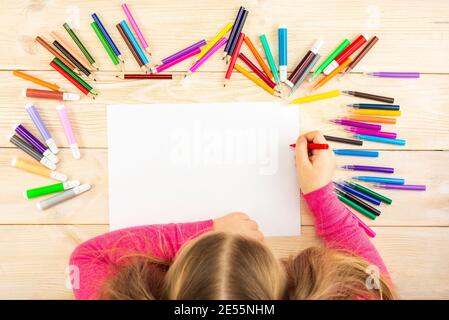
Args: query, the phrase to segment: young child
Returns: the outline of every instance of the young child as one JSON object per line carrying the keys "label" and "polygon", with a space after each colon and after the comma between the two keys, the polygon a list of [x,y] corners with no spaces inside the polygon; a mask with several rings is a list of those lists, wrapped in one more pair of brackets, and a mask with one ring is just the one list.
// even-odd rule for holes
{"label": "young child", "polygon": [[298,138],[296,149],[296,169],[303,197],[314,217],[317,235],[323,239],[324,247],[309,248],[290,259],[278,261],[268,247],[263,242],[263,237],[256,223],[243,213],[233,213],[218,219],[191,223],[144,226],[118,230],[97,237],[78,246],[71,256],[70,263],[73,271],[73,278],[79,277],[74,292],[76,299],[384,299],[392,299],[396,297],[391,285],[387,269],[377,251],[346,207],[336,198],[331,181],[336,166],[332,150],[315,150],[308,152],[307,142],[326,143],[324,137],[318,132],[310,132]]}

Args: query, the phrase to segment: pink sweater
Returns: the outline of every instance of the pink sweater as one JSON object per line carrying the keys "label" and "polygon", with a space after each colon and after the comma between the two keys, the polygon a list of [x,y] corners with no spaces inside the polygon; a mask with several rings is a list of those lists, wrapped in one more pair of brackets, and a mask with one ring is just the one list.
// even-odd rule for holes
{"label": "pink sweater", "polygon": [[[87,241],[78,246],[71,255],[70,261],[72,280],[74,294],[77,299],[98,299],[99,291],[105,281],[114,276],[113,265],[123,265],[126,260],[120,259],[129,254],[150,254],[154,257],[169,261],[173,260],[182,245],[191,239],[213,229],[213,220],[201,221],[202,222],[143,226],[128,228],[107,233]],[[378,252],[345,206],[340,203],[333,192],[332,183],[307,195],[303,195],[315,220],[317,233],[328,246],[349,251],[364,258],[379,267],[382,273],[388,274],[386,268]]]}

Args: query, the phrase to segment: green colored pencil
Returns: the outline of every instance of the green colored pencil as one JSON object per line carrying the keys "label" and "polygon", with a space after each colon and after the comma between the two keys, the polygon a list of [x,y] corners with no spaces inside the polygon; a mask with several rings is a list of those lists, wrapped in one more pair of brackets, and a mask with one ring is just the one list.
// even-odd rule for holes
{"label": "green colored pencil", "polygon": [[278,72],[274,58],[271,52],[269,44],[265,34],[261,34],[260,36],[260,40],[262,44],[269,65],[275,80],[278,85],[280,85],[280,79],[278,73]]}
{"label": "green colored pencil", "polygon": [[349,199],[341,195],[337,195],[338,199],[349,206],[363,214],[369,218],[373,220],[377,219],[376,218],[376,216],[370,212],[358,205]]}
{"label": "green colored pencil", "polygon": [[356,183],[348,181],[344,181],[346,182],[352,186],[354,188],[370,196],[387,204],[391,204],[393,200],[376,192],[365,187]]}
{"label": "green colored pencil", "polygon": [[97,22],[92,22],[91,25],[97,36],[101,42],[103,46],[107,52],[112,61],[115,66],[119,65],[119,60],[118,60],[109,44],[105,38],[103,34],[96,23]]}
{"label": "green colored pencil", "polygon": [[24,193],[24,197],[27,199],[30,199],[50,194],[64,191],[70,189],[71,189],[80,185],[80,181],[74,180],[72,181],[62,182],[50,185],[40,187],[26,190]]}
{"label": "green colored pencil", "polygon": [[92,86],[91,86],[75,73],[68,67],[59,59],[58,58],[54,58],[53,61],[60,67],[65,71],[71,75],[69,76],[71,76],[91,93],[96,95],[96,93],[93,88]]}
{"label": "green colored pencil", "polygon": [[76,44],[78,47],[82,52],[91,65],[98,70],[99,70],[95,63],[95,61],[94,59],[80,40],[68,23],[64,23],[63,26],[66,30],[72,39]]}
{"label": "green colored pencil", "polygon": [[349,39],[344,39],[340,44],[319,66],[314,72],[311,78],[312,79],[316,77],[318,75],[338,56],[350,43]]}

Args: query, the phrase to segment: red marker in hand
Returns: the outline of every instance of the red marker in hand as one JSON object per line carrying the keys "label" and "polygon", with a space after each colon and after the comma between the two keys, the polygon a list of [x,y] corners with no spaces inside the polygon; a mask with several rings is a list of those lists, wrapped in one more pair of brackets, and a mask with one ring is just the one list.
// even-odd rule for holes
{"label": "red marker in hand", "polygon": [[[326,149],[330,148],[328,144],[312,143],[308,143],[308,150]],[[296,144],[290,144],[291,149],[296,147]]]}

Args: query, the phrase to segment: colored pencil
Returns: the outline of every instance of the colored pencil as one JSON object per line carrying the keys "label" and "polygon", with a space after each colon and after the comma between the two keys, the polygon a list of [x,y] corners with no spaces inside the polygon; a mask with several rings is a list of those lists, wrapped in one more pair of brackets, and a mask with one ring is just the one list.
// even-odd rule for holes
{"label": "colored pencil", "polygon": [[50,66],[51,66],[69,81],[83,93],[86,95],[89,95],[89,90],[85,87],[70,74],[65,70],[61,67],[60,67],[54,60],[50,62]]}
{"label": "colored pencil", "polygon": [[275,82],[279,85],[280,85],[280,81],[276,64],[269,45],[267,38],[265,34],[261,34],[259,38],[263,47],[270,69],[274,77]]}
{"label": "colored pencil", "polygon": [[201,50],[199,47],[194,50],[183,55],[172,61],[168,63],[157,66],[154,71],[155,73],[159,73],[181,62],[193,56],[198,54]]}
{"label": "colored pencil", "polygon": [[146,56],[143,50],[132,32],[125,20],[122,20],[120,23],[123,29],[123,30],[129,39],[131,43],[140,57],[145,66],[148,66],[149,69],[149,60]]}
{"label": "colored pencil", "polygon": [[63,26],[66,30],[72,39],[73,40],[89,62],[91,66],[98,70],[100,70],[99,69],[94,59],[87,49],[70,26],[68,23],[64,23]]}
{"label": "colored pencil", "polygon": [[58,91],[63,92],[64,90],[62,89],[57,85],[40,79],[17,70],[14,70],[12,74],[23,79],[34,83],[52,90],[54,91]]}
{"label": "colored pencil", "polygon": [[138,37],[140,43],[144,49],[150,56],[152,55],[149,46],[148,42],[142,32],[134,18],[126,3],[122,3],[122,8],[126,15],[134,31]]}
{"label": "colored pencil", "polygon": [[90,71],[83,65],[73,56],[56,40],[53,43],[54,46],[69,60],[86,76],[91,79],[95,81],[97,80],[92,76]]}
{"label": "colored pencil", "polygon": [[235,50],[244,26],[248,14],[248,10],[244,10],[242,17],[239,22],[235,36],[230,45],[229,50],[227,53],[226,59],[226,63],[228,63],[232,56]]}
{"label": "colored pencil", "polygon": [[142,71],[147,72],[148,70],[142,60],[140,56],[135,49],[120,23],[116,25],[116,27],[118,30],[128,48],[131,52],[134,58],[141,69]]}
{"label": "colored pencil", "polygon": [[255,73],[268,85],[273,88],[277,87],[276,86],[276,83],[275,83],[266,76],[266,74],[253,63],[252,62],[244,53],[240,52],[238,57]]}
{"label": "colored pencil", "polygon": [[206,40],[203,39],[199,41],[175,53],[161,60],[161,64],[165,64],[170,62],[178,58],[179,57],[184,55],[192,51],[205,45],[206,44]]}
{"label": "colored pencil", "polygon": [[359,54],[357,55],[353,61],[348,67],[342,75],[343,76],[353,70],[355,67],[364,57],[371,49],[379,39],[377,36],[372,37],[369,41]]}
{"label": "colored pencil", "polygon": [[67,52],[77,60],[81,64],[87,69],[86,65],[87,66],[91,65],[89,61],[82,53],[78,51],[73,47],[63,38],[61,34],[55,31],[51,31],[50,34],[58,43],[64,47]]}
{"label": "colored pencil", "polygon": [[224,37],[219,41],[209,50],[190,67],[188,71],[185,75],[184,77],[186,77],[193,73],[204,63],[217,51],[227,42],[227,39],[228,38]]}
{"label": "colored pencil", "polygon": [[110,46],[116,57],[123,63],[125,63],[121,55],[121,53],[115,43],[112,39],[108,32],[99,18],[95,12],[91,16],[102,34]]}
{"label": "colored pencil", "polygon": [[274,77],[269,67],[264,60],[258,51],[253,44],[249,37],[246,35],[244,39],[245,44],[246,44],[258,62],[260,66],[265,73],[269,79],[273,80],[275,78]]}
{"label": "colored pencil", "polygon": [[104,48],[108,54],[111,60],[115,66],[119,65],[120,63],[109,44],[105,38],[101,31],[96,23],[97,22],[92,22],[91,25],[92,28],[96,34],[102,44]]}
{"label": "colored pencil", "polygon": [[78,73],[80,71],[74,65],[54,49],[49,43],[39,36],[38,35],[35,39],[37,43],[38,42],[40,44],[47,50],[55,57],[59,59],[72,70]]}
{"label": "colored pencil", "polygon": [[169,80],[173,79],[173,78],[172,74],[122,74],[115,77],[126,80]]}
{"label": "colored pencil", "polygon": [[60,69],[56,68],[52,65],[56,70],[60,72],[63,76],[82,91],[78,85],[75,83],[77,83],[83,87],[89,92],[85,95],[89,95],[89,93],[90,93],[94,95],[97,95],[92,86],[91,86],[62,63],[59,59],[55,58],[54,58],[52,62],[54,62]]}
{"label": "colored pencil", "polygon": [[225,73],[224,87],[226,87],[226,85],[230,79],[234,68],[234,66],[237,60],[238,55],[239,55],[242,43],[245,36],[246,35],[242,32],[239,36],[235,47],[232,54],[232,57],[228,65],[228,68],[226,74]]}
{"label": "colored pencil", "polygon": [[223,59],[225,59],[227,55],[234,40],[234,38],[237,39],[239,34],[238,30],[239,24],[243,16],[245,9],[243,6],[240,6],[239,10],[234,21],[228,40],[224,49],[224,52]]}
{"label": "colored pencil", "polygon": [[201,52],[197,55],[195,59],[195,63],[199,60],[210,50],[221,40],[232,27],[234,25],[230,22],[229,22],[221,29],[217,35],[202,48]]}
{"label": "colored pencil", "polygon": [[238,64],[236,63],[234,66],[234,68],[263,89],[273,95],[279,97],[281,97],[280,93],[266,84],[265,82],[248,71]]}

